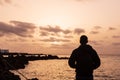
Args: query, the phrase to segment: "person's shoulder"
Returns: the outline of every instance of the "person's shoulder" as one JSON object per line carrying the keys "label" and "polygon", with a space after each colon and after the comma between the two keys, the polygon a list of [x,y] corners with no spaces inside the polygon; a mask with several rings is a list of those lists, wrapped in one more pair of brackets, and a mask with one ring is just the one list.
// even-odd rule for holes
{"label": "person's shoulder", "polygon": [[87,48],[89,51],[93,51],[91,52],[96,53],[96,50],[90,45],[86,45],[89,47]]}
{"label": "person's shoulder", "polygon": [[90,48],[92,48],[92,46],[88,44],[86,46]]}
{"label": "person's shoulder", "polygon": [[74,52],[77,52],[78,51],[80,47],[76,48],[72,51]]}
{"label": "person's shoulder", "polygon": [[78,48],[76,48],[73,50],[74,52],[78,50]]}
{"label": "person's shoulder", "polygon": [[91,45],[90,46],[89,44],[85,46],[89,49],[93,49]]}

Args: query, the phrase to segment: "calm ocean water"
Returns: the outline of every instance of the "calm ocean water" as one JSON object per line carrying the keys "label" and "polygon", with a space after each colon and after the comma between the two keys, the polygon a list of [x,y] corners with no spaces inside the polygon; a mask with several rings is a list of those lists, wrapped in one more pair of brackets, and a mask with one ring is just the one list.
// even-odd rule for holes
{"label": "calm ocean water", "polygon": [[[68,60],[40,60],[36,61],[31,61],[30,60],[29,65],[27,65],[25,69],[18,70],[20,71],[20,72],[28,78],[30,79],[33,78],[38,78],[40,80],[74,80],[75,72],[75,70],[69,67],[68,64]],[[120,55],[118,56],[119,55],[114,56],[116,55],[112,56],[114,55],[100,55],[101,61],[102,63],[100,67],[94,71],[94,80],[120,80]],[[26,80],[21,76],[19,76],[23,79],[21,80]],[[15,74],[19,74],[17,73],[15,72]]]}

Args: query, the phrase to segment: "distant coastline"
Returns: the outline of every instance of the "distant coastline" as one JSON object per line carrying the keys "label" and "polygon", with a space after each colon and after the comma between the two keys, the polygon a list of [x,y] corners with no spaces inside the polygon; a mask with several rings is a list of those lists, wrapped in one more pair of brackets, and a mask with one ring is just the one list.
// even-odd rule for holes
{"label": "distant coastline", "polygon": [[42,60],[56,59],[60,59],[60,60],[64,59],[68,59],[70,57],[58,57],[57,55],[45,54],[34,54],[24,53],[14,52],[10,52],[6,51],[8,52],[3,52],[5,53],[1,52],[0,53],[6,61],[8,63],[12,66],[14,66],[14,68],[9,67],[9,69],[19,69],[23,68],[21,69],[25,68],[25,65],[29,64],[29,61]]}

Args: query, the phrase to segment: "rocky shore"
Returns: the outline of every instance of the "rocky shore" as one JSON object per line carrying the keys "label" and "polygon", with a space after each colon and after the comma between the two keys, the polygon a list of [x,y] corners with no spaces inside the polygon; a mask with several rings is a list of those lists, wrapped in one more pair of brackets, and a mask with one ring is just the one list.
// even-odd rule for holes
{"label": "rocky shore", "polygon": [[[9,71],[9,70],[13,70],[24,69],[25,67],[25,65],[29,64],[29,61],[40,60],[56,59],[69,59],[66,57],[59,57],[55,55],[53,55],[47,54],[49,55],[45,54],[35,54],[21,53],[6,53],[2,54],[2,59],[1,57],[0,62],[2,62],[4,64],[5,63],[7,67],[7,69],[4,69],[6,68],[2,65],[0,65],[0,80],[21,80],[19,76],[20,75],[15,75],[15,74]],[[31,79],[25,79],[28,80],[39,80],[37,78],[33,78]]]}

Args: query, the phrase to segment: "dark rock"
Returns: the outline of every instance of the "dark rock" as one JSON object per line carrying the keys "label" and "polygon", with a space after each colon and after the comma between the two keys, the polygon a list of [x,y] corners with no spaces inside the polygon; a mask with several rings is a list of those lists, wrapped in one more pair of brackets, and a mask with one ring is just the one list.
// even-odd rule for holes
{"label": "dark rock", "polygon": [[21,80],[19,76],[14,74],[15,73],[13,73],[9,71],[3,71],[1,72],[0,73],[0,80]]}

